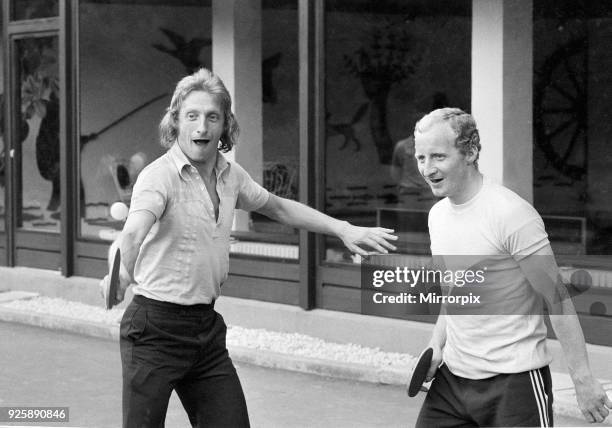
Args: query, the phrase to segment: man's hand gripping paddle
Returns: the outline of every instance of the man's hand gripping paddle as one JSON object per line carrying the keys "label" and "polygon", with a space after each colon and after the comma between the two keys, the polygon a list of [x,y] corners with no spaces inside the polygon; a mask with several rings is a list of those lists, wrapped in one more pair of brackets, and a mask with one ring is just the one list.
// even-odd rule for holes
{"label": "man's hand gripping paddle", "polygon": [[108,283],[108,288],[105,294],[105,299],[106,309],[108,310],[120,302],[117,298],[117,292],[119,285],[119,277],[121,262],[121,257],[120,250],[121,249],[117,248],[113,261],[110,280]]}
{"label": "man's hand gripping paddle", "polygon": [[429,347],[424,350],[419,357],[417,362],[413,370],[410,378],[408,384],[407,392],[409,397],[415,397],[419,391],[423,390],[423,384],[426,378],[428,372],[431,365],[433,354],[433,348]]}

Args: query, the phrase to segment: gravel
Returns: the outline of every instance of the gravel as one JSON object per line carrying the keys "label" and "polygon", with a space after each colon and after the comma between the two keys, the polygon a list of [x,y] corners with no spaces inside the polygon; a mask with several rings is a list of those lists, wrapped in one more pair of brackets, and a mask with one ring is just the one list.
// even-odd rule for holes
{"label": "gravel", "polygon": [[111,325],[118,324],[125,309],[114,308],[108,311],[101,307],[94,306],[62,299],[41,296],[29,299],[25,299],[13,300],[3,304],[1,306],[24,312],[56,316],[81,320],[95,323],[99,323]]}
{"label": "gravel", "polygon": [[227,337],[228,345],[241,346],[254,349],[271,351],[286,354],[367,365],[377,367],[402,366],[411,366],[413,358],[411,355],[405,354],[384,352],[377,348],[369,348],[354,344],[344,344],[329,342],[303,334],[274,332],[262,329],[251,329],[235,326],[230,326]]}
{"label": "gravel", "polygon": [[[260,329],[250,329],[238,326],[228,326],[227,343],[229,347],[236,346],[285,354],[341,362],[359,364],[380,368],[394,367],[401,368],[412,367],[415,357],[408,354],[384,352],[377,348],[369,348],[354,344],[344,344],[329,342],[314,337],[296,333],[283,333]],[[41,296],[36,298],[15,300],[0,304],[4,307],[25,312],[56,316],[109,325],[116,325],[120,322],[124,309],[116,308],[108,311],[101,307],[55,298]]]}

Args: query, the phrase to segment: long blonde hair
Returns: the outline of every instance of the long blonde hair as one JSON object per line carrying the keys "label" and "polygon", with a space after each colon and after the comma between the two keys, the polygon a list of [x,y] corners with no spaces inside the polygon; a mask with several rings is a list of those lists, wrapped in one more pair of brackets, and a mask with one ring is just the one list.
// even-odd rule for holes
{"label": "long blonde hair", "polygon": [[224,128],[220,140],[220,145],[219,150],[223,152],[228,152],[237,143],[237,139],[239,132],[239,127],[236,119],[231,109],[232,101],[229,93],[221,79],[209,70],[205,68],[203,68],[190,75],[185,77],[179,81],[172,97],[171,102],[159,124],[160,142],[163,147],[170,148],[174,143],[178,136],[178,117],[182,104],[189,93],[196,91],[204,91],[216,97],[220,104],[224,117]]}

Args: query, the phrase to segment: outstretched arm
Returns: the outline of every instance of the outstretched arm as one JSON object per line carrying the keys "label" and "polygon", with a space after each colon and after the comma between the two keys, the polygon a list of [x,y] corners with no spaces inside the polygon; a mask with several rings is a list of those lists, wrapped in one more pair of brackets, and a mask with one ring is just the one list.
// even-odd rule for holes
{"label": "outstretched arm", "polygon": [[[336,236],[341,239],[346,247],[352,252],[366,257],[374,252],[387,254],[389,250],[397,249],[389,241],[397,240],[397,236],[391,234],[394,230],[377,227],[363,227],[355,226],[347,222],[336,219],[298,202],[270,194],[268,201],[258,212],[274,220],[292,227],[305,229],[313,232]],[[368,251],[360,246],[365,245],[372,250]]]}

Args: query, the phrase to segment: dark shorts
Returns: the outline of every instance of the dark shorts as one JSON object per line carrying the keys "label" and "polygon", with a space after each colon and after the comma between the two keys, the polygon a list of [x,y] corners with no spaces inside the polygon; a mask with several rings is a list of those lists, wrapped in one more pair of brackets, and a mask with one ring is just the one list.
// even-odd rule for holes
{"label": "dark shorts", "polygon": [[123,426],[131,428],[140,427],[163,427],[170,396],[175,389],[187,413],[193,427],[249,427],[247,408],[242,388],[226,347],[226,334],[227,328],[221,315],[214,311],[214,305],[200,305],[186,306],[157,301],[136,295],[124,313],[120,330],[120,344],[123,380]]}
{"label": "dark shorts", "polygon": [[546,427],[553,426],[552,404],[553,400],[551,375],[548,366],[540,369],[511,374],[501,374],[490,378],[479,380],[466,379],[452,374],[445,364],[437,372],[425,399],[415,426],[424,428],[437,427],[506,427],[511,426]]}

